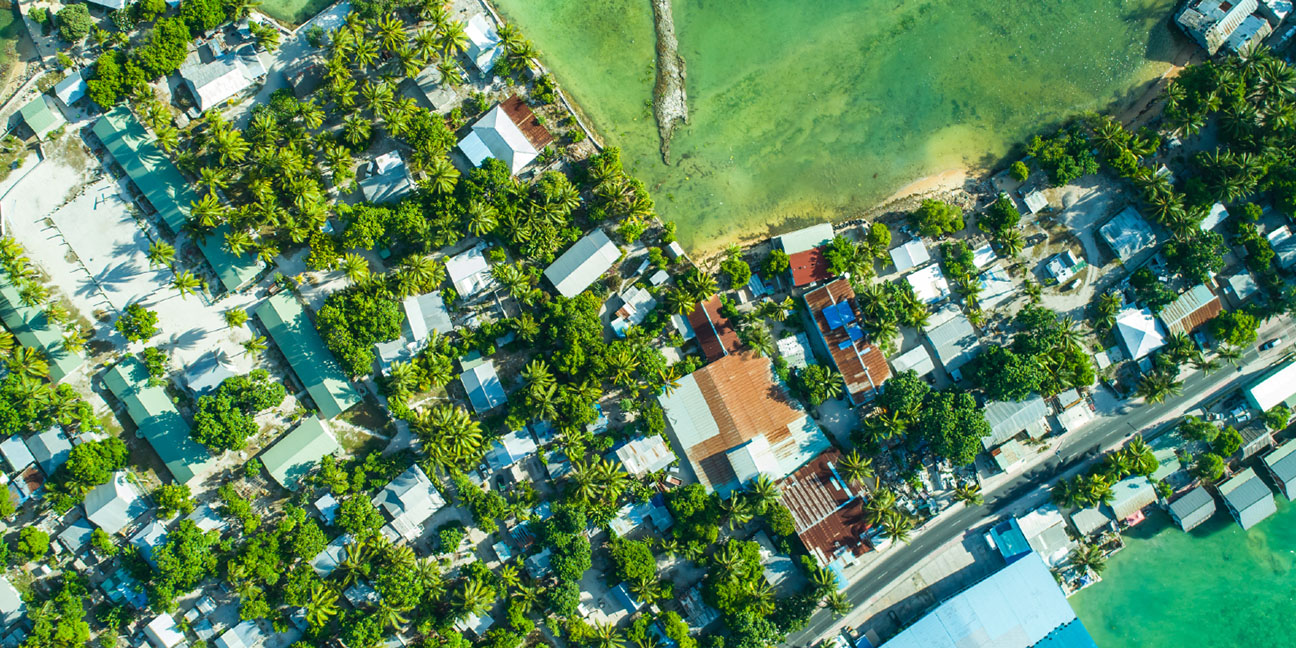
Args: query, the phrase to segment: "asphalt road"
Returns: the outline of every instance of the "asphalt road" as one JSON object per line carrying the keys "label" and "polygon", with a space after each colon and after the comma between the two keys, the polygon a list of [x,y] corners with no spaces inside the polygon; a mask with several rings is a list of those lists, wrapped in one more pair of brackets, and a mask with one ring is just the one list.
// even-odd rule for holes
{"label": "asphalt road", "polygon": [[[858,606],[888,588],[926,557],[934,554],[947,543],[994,521],[1006,512],[1019,513],[1039,505],[1048,497],[1051,484],[1060,476],[1069,476],[1087,467],[1107,448],[1138,432],[1153,436],[1162,429],[1174,425],[1178,418],[1165,420],[1169,414],[1207,403],[1216,397],[1246,386],[1282,356],[1296,333],[1296,327],[1285,320],[1262,328],[1261,343],[1278,336],[1285,341],[1276,350],[1261,352],[1254,346],[1244,354],[1240,369],[1225,364],[1211,374],[1195,373],[1185,379],[1182,394],[1156,406],[1128,400],[1122,407],[1119,418],[1092,423],[1063,442],[1056,457],[984,494],[984,505],[966,508],[938,518],[906,545],[894,546],[882,557],[883,562],[846,588],[844,593],[853,606]],[[815,644],[839,619],[822,607],[811,619],[806,628],[789,636],[784,645],[806,646]]]}

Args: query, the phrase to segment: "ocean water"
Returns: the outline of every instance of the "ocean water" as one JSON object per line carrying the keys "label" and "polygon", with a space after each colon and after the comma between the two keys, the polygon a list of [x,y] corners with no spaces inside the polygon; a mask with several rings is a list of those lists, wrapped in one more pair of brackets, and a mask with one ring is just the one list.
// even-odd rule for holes
{"label": "ocean water", "polygon": [[678,222],[681,241],[692,249],[714,247],[732,237],[751,236],[825,219],[847,220],[920,177],[962,166],[992,166],[1031,133],[1078,112],[1127,102],[1167,69],[1182,36],[1171,34],[1169,23],[1175,0],[674,0],[674,16],[688,72],[690,123],[675,132],[672,167],[662,164],[650,105],[655,56],[651,6],[648,0],[493,0],[496,7],[536,43],[545,62],[609,142],[621,147],[629,170],[650,184],[661,215]]}
{"label": "ocean water", "polygon": [[1178,529],[1164,513],[1157,512],[1127,536],[1128,547],[1111,559],[1100,582],[1073,596],[1069,601],[1101,648],[1175,648],[1197,646],[1264,648],[1291,648],[1296,641],[1296,531],[1296,508],[1277,494],[1278,513],[1249,531],[1243,531],[1222,508],[1213,519],[1186,534]]}

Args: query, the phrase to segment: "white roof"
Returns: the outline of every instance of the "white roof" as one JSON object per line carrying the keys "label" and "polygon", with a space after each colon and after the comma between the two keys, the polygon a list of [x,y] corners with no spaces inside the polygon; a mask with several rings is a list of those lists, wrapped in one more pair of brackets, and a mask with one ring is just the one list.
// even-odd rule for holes
{"label": "white roof", "polygon": [[413,465],[387,485],[373,500],[374,505],[387,512],[392,518],[391,526],[406,540],[414,540],[422,533],[421,525],[446,503],[431,481],[418,465]]}
{"label": "white roof", "polygon": [[20,436],[14,435],[0,442],[0,456],[2,454],[11,471],[18,471],[23,469],[35,462],[35,459]]}
{"label": "white roof", "polygon": [[181,77],[185,80],[197,101],[199,110],[203,112],[238,94],[251,85],[250,75],[239,56],[232,54],[226,54],[207,63],[193,62],[183,64],[179,70]]}
{"label": "white roof", "polygon": [[427,339],[433,331],[440,333],[447,333],[453,330],[453,324],[439,292],[434,292],[421,295],[408,297],[402,301],[402,306],[411,335],[414,342],[421,342]]}
{"label": "white roof", "polygon": [[1204,231],[1213,230],[1225,221],[1229,215],[1225,207],[1220,203],[1213,203],[1208,214],[1199,224],[1199,228]]}
{"label": "white roof", "polygon": [[478,70],[484,73],[489,73],[502,53],[501,40],[494,25],[489,22],[483,14],[477,14],[468,20],[465,30],[469,42],[466,51],[467,56]]}
{"label": "white roof", "polygon": [[1139,309],[1130,308],[1120,313],[1116,321],[1116,328],[1120,338],[1131,359],[1136,361],[1148,355],[1166,344],[1166,338],[1165,330],[1160,322],[1147,308]]}
{"label": "white roof", "polygon": [[253,620],[245,620],[228,630],[216,639],[214,643],[219,648],[252,648],[263,641],[264,635]]}
{"label": "white roof", "polygon": [[930,261],[930,253],[921,239],[915,238],[898,247],[891,249],[890,254],[897,271],[902,272]]}
{"label": "white roof", "polygon": [[1001,267],[996,266],[981,273],[979,280],[982,291],[979,297],[980,304],[984,308],[994,308],[1006,301],[1013,295],[1016,289],[1016,285],[1011,279],[1006,271]]}
{"label": "white roof", "polygon": [[930,373],[934,370],[935,366],[930,354],[924,346],[920,344],[909,351],[902,354],[892,360],[892,365],[896,373],[913,370],[920,376]]}
{"label": "white roof", "polygon": [[1034,190],[1024,196],[1024,202],[1031,214],[1036,213],[1048,207],[1048,203],[1046,198],[1043,193],[1038,190]]}
{"label": "white roof", "polygon": [[777,345],[778,353],[787,363],[790,368],[805,368],[813,356],[806,333],[802,332],[778,340]]}
{"label": "white roof", "polygon": [[913,288],[917,298],[924,303],[933,304],[943,300],[950,295],[949,286],[938,265],[933,264],[908,275],[906,279]]}
{"label": "white roof", "polygon": [[660,435],[645,438],[641,437],[629,442],[616,450],[615,454],[624,466],[627,472],[633,475],[640,475],[658,471],[668,467],[676,458],[664,440]]}
{"label": "white roof", "polygon": [[835,232],[831,223],[819,223],[776,237],[776,242],[786,254],[791,255],[817,248],[830,242],[834,237]]}
{"label": "white roof", "polygon": [[0,575],[0,621],[5,626],[15,624],[21,619],[25,609],[25,605],[21,599],[19,592],[5,576]]}
{"label": "white roof", "polygon": [[1296,395],[1296,362],[1291,362],[1260,381],[1247,390],[1247,395],[1254,405],[1263,411],[1267,411],[1280,404],[1284,403]]}
{"label": "white roof", "polygon": [[960,368],[980,351],[979,339],[969,320],[964,316],[959,308],[951,304],[947,308],[933,316],[933,320],[941,317],[945,322],[927,330],[927,336],[936,354],[937,358],[948,372],[952,372]]}
{"label": "white roof", "polygon": [[185,641],[185,637],[178,627],[175,620],[170,614],[165,613],[157,616],[145,626],[145,635],[155,648],[173,648]]}
{"label": "white roof", "polygon": [[507,401],[507,396],[494,367],[493,361],[488,360],[465,371],[460,375],[460,379],[470,399],[470,404],[477,413],[481,413],[491,410]]}
{"label": "white roof", "polygon": [[87,90],[87,85],[84,79],[81,68],[72,72],[64,79],[54,86],[54,93],[65,105],[69,105],[75,102],[85,95]]}
{"label": "white roof", "polygon": [[973,260],[974,264],[978,269],[982,269],[994,263],[998,258],[989,242],[973,251]]}
{"label": "white roof", "polygon": [[30,437],[26,440],[26,444],[32,455],[47,477],[53,475],[56,470],[68,460],[72,446],[68,438],[59,427],[55,426]]}
{"label": "white roof", "polygon": [[184,382],[191,391],[200,396],[215,390],[225,379],[238,375],[238,370],[225,352],[219,349],[213,349],[187,368],[184,374]]}
{"label": "white roof", "polygon": [[620,257],[620,250],[601,229],[596,229],[574,244],[545,269],[544,275],[564,297],[573,298],[582,292],[612,266]]}
{"label": "white roof", "polygon": [[109,534],[116,534],[147,510],[147,505],[136,487],[129,481],[125,472],[117,472],[109,482],[97,486],[88,492],[84,501],[84,505],[88,519]]}
{"label": "white roof", "polygon": [[1095,418],[1095,414],[1085,403],[1065,410],[1057,415],[1058,420],[1065,432],[1072,432],[1083,427]]}
{"label": "white roof", "polygon": [[499,159],[509,167],[512,173],[517,174],[535,159],[540,153],[501,107],[497,105],[489,111],[472,126],[472,130],[459,144],[459,148],[474,166],[479,166],[488,158]]}
{"label": "white roof", "polygon": [[1128,206],[1110,221],[1100,228],[1100,233],[1122,261],[1127,261],[1141,251],[1150,247],[1155,243],[1155,235],[1146,221],[1132,206]]}
{"label": "white roof", "polygon": [[480,247],[475,247],[446,260],[445,265],[447,274],[461,299],[465,299],[476,294],[488,284],[490,280],[487,261]]}
{"label": "white roof", "polygon": [[126,0],[88,0],[91,2],[115,10],[124,8],[126,4]]}

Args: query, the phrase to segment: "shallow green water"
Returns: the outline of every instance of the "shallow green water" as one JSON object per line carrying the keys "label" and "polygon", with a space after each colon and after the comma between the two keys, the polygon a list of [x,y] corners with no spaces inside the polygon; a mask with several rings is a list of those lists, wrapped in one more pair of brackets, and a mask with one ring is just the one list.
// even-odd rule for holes
{"label": "shallow green water", "polygon": [[1206,646],[1263,648],[1290,648],[1296,641],[1296,535],[1296,508],[1278,495],[1279,513],[1245,533],[1223,509],[1210,521],[1187,534],[1174,527],[1166,514],[1158,513],[1127,537],[1129,547],[1113,557],[1103,575],[1105,580],[1071,597],[1070,602],[1101,648],[1179,648],[1185,646]]}
{"label": "shallow green water", "polygon": [[802,222],[848,218],[921,176],[965,165],[991,164],[1031,132],[1072,113],[1126,99],[1139,85],[1165,70],[1174,44],[1167,24],[1174,0],[675,0],[674,15],[687,68],[691,123],[677,132],[673,145],[674,168],[661,164],[650,104],[655,62],[649,0],[495,0],[494,4],[536,42],[546,62],[610,143],[621,146],[629,169],[653,186],[660,213],[679,222],[681,240],[691,247],[707,247],[718,239]]}
{"label": "shallow green water", "polygon": [[334,0],[266,0],[261,3],[259,10],[274,18],[278,21],[288,26],[295,26],[300,25],[333,3]]}

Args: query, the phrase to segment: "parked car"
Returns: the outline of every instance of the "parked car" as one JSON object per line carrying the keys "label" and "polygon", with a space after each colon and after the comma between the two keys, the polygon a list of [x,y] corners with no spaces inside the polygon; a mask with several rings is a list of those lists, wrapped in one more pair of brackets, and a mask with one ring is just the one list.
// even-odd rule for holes
{"label": "parked car", "polygon": [[1280,338],[1275,338],[1265,342],[1261,345],[1258,350],[1265,351],[1272,349],[1278,345],[1283,340]]}

